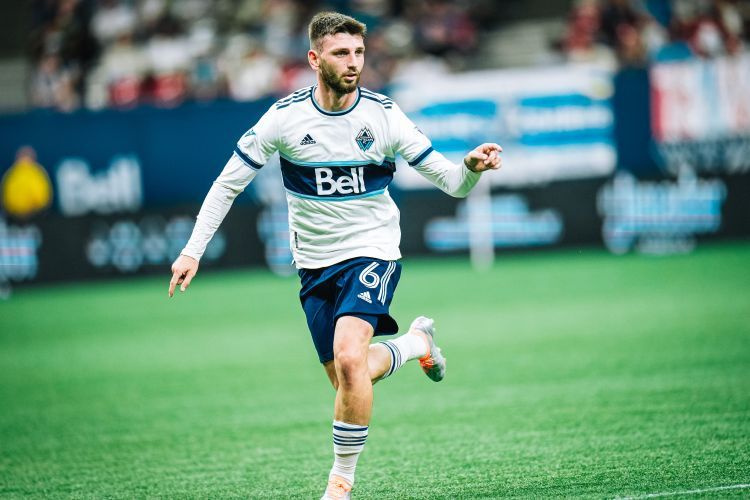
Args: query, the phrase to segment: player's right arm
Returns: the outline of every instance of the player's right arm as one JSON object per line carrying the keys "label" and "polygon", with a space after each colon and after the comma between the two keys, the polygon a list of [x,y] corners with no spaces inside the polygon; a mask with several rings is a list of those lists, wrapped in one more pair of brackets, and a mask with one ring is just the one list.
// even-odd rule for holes
{"label": "player's right arm", "polygon": [[208,244],[231,207],[234,200],[254,178],[277,148],[278,128],[276,122],[275,107],[271,107],[255,126],[242,136],[221,173],[214,182],[205,199],[200,210],[191,236],[187,244],[173,264],[168,296],[172,297],[177,286],[184,292],[197,272],[200,260]]}

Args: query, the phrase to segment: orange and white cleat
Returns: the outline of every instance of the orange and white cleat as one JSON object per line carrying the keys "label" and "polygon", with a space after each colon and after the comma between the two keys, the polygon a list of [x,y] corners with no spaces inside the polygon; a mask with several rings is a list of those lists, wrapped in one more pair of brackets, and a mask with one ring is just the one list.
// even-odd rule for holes
{"label": "orange and white cleat", "polygon": [[347,500],[351,499],[351,493],[352,485],[343,478],[339,476],[333,475],[329,477],[327,488],[320,500]]}
{"label": "orange and white cleat", "polygon": [[432,380],[436,382],[440,381],[445,377],[446,369],[446,359],[442,354],[440,348],[435,345],[434,338],[435,331],[433,319],[421,316],[413,321],[410,327],[411,330],[418,330],[425,333],[425,338],[428,345],[428,350],[426,355],[418,360],[425,374]]}

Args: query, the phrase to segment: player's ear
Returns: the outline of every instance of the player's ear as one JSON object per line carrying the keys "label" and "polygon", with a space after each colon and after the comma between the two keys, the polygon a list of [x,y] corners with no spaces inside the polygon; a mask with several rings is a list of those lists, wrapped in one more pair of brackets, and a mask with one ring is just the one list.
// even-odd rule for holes
{"label": "player's ear", "polygon": [[318,53],[315,50],[311,49],[308,52],[308,61],[311,68],[315,71],[317,71],[319,67],[320,61]]}

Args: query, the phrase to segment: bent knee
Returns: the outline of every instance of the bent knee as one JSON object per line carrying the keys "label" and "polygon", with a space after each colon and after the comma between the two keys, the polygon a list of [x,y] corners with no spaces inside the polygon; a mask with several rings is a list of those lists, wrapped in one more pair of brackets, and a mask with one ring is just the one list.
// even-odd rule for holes
{"label": "bent knee", "polygon": [[334,342],[334,360],[339,384],[346,384],[357,381],[361,377],[368,377],[368,368],[367,359],[369,348],[369,343],[373,333],[372,326],[368,323],[356,317],[344,316],[337,321]]}
{"label": "bent knee", "polygon": [[337,372],[341,370],[347,371],[347,372],[365,368],[367,367],[367,351],[359,349],[346,349],[337,353],[335,357],[335,362],[338,369]]}
{"label": "bent knee", "polygon": [[338,352],[335,359],[339,383],[347,383],[363,376],[367,376],[368,370],[367,359],[366,355],[367,351],[362,352],[360,349],[350,349]]}

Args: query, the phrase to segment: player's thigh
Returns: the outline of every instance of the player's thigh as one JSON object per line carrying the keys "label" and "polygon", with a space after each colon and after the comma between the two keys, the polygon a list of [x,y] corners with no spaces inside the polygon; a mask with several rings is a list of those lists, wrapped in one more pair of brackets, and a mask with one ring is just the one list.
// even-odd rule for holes
{"label": "player's thigh", "polygon": [[316,294],[312,294],[304,298],[302,302],[302,306],[305,313],[312,340],[320,361],[323,364],[333,360],[334,354],[333,344],[334,340],[335,316],[334,317],[335,302],[328,297]]}
{"label": "player's thigh", "polygon": [[335,358],[339,357],[343,355],[350,357],[359,357],[365,360],[368,351],[370,342],[373,336],[374,330],[373,324],[365,319],[354,315],[344,315],[337,318],[334,337],[334,354]]}

